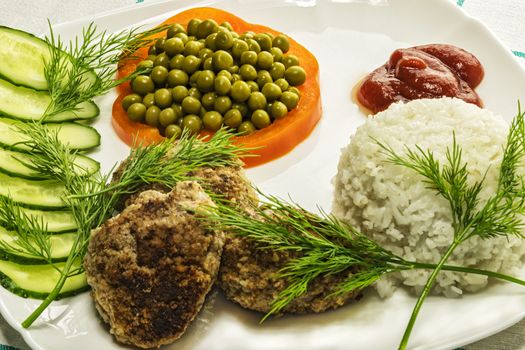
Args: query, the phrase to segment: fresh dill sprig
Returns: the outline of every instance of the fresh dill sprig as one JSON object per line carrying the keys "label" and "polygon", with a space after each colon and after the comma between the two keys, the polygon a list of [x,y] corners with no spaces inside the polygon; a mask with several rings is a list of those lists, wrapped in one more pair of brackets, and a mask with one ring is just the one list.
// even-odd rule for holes
{"label": "fresh dill sprig", "polygon": [[[334,287],[333,295],[356,292],[370,285],[388,273],[417,269],[434,269],[438,265],[406,260],[396,255],[361,233],[353,227],[322,211],[320,215],[312,214],[295,203],[288,203],[276,197],[261,194],[264,198],[262,205],[253,205],[246,210],[240,210],[226,201],[216,203],[216,207],[207,208],[203,213],[212,228],[226,231],[231,234],[245,237],[259,244],[261,249],[270,249],[274,251],[285,251],[298,252],[297,257],[291,259],[278,273],[276,277],[287,280],[287,287],[279,294],[262,321],[272,315],[280,312],[292,301],[307,292],[309,286],[317,277],[336,274],[346,271],[351,273],[350,277]],[[525,281],[499,273],[466,267],[443,265],[442,269],[452,271],[479,274],[502,279],[525,286]]]}
{"label": "fresh dill sprig", "polygon": [[50,24],[50,35],[45,38],[50,50],[50,58],[45,63],[44,72],[51,98],[51,102],[45,113],[45,117],[68,111],[78,112],[80,103],[92,100],[96,96],[102,95],[124,82],[132,79],[144,71],[139,70],[126,77],[114,79],[118,68],[117,64],[123,60],[134,58],[134,52],[140,48],[149,45],[153,40],[152,35],[166,30],[166,25],[145,31],[135,28],[115,33],[107,33],[107,31],[99,31],[95,23],[91,23],[83,30],[81,38],[77,37],[66,45],[58,35],[56,37]]}
{"label": "fresh dill sprig", "polygon": [[379,143],[389,162],[411,169],[421,175],[429,188],[435,191],[449,203],[453,217],[454,238],[428,279],[415,305],[410,319],[398,349],[405,349],[412,330],[420,310],[434,283],[437,276],[445,263],[459,245],[472,237],[479,237],[485,239],[513,236],[524,238],[523,231],[525,224],[522,219],[525,212],[525,187],[523,175],[519,173],[519,167],[525,155],[525,133],[524,120],[525,114],[519,109],[510,126],[499,172],[498,185],[494,194],[482,204],[479,197],[485,178],[469,185],[468,181],[469,175],[466,163],[462,161],[462,149],[457,143],[454,134],[452,148],[447,148],[446,157],[446,163],[442,165],[435,158],[431,151],[425,151],[417,146],[415,151],[406,148],[405,156],[400,156],[389,146]]}
{"label": "fresh dill sprig", "polygon": [[[83,267],[77,263],[86,255],[91,230],[99,226],[111,216],[123,196],[136,192],[144,185],[155,183],[169,187],[173,187],[179,181],[194,179],[191,173],[205,166],[214,167],[239,166],[239,157],[246,155],[246,150],[231,144],[232,134],[225,130],[220,130],[207,140],[185,133],[174,145],[173,140],[166,139],[155,145],[139,146],[132,150],[129,157],[118,170],[117,181],[110,183],[111,172],[105,175],[98,173],[91,175],[79,175],[73,160],[74,154],[70,153],[66,145],[61,144],[56,132],[47,132],[37,123],[28,123],[24,129],[30,140],[27,144],[33,157],[32,164],[26,164],[41,175],[53,178],[62,183],[66,190],[64,201],[71,211],[78,225],[77,234],[56,286],[52,291],[22,324],[27,329],[58,295],[68,277],[83,272]],[[37,235],[38,231],[31,233]],[[24,220],[21,216],[18,220]],[[44,236],[45,232],[39,233]]]}

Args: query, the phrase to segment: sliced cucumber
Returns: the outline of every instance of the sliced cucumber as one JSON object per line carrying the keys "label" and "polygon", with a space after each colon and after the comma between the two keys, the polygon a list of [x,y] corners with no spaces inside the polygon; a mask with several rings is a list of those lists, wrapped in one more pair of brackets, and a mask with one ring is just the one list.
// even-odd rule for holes
{"label": "sliced cucumber", "polygon": [[[0,171],[10,175],[32,179],[45,179],[36,171],[27,165],[33,164],[34,156],[29,154],[5,149],[0,147]],[[76,154],[74,156],[75,172],[80,175],[90,175],[99,170],[100,164],[96,161],[84,155]]]}
{"label": "sliced cucumber", "polygon": [[[64,144],[68,145],[69,149],[84,150],[96,147],[100,145],[100,134],[93,128],[89,126],[71,122],[66,122],[62,123],[51,123],[42,125],[51,132],[57,132],[58,139]],[[24,132],[25,124],[15,120],[7,118],[0,118],[0,144],[9,148],[13,148],[21,150],[27,150],[30,148],[26,145],[21,143],[29,141],[28,137]]]}
{"label": "sliced cucumber", "polygon": [[25,87],[17,86],[5,80],[0,79],[0,112],[2,115],[22,120],[31,120],[47,122],[55,122],[84,119],[92,119],[99,115],[99,108],[92,102],[84,102],[78,105],[78,110],[60,113],[44,119],[43,118],[47,108],[51,103],[51,97],[46,91],[38,91]]}
{"label": "sliced cucumber", "polygon": [[[18,238],[16,232],[9,231],[2,227],[0,227],[0,260],[7,260],[21,264],[44,264],[47,262],[37,257],[36,257],[30,253],[23,247],[17,243]],[[63,233],[65,234],[50,235],[49,238],[51,257],[54,262],[66,261],[75,240],[76,233]],[[6,245],[14,249],[5,249],[3,245]]]}
{"label": "sliced cucumber", "polygon": [[[14,293],[23,297],[27,297],[37,299],[44,299],[54,288],[60,277],[60,273],[51,265],[22,265],[7,261],[0,261],[0,284],[5,288]],[[89,289],[84,272],[67,279],[58,297],[61,298],[75,295],[80,293]],[[59,269],[63,268],[64,263],[58,263],[54,265]]]}
{"label": "sliced cucumber", "polygon": [[52,210],[50,211],[25,208],[21,207],[20,209],[26,216],[31,217],[44,225],[42,226],[48,229],[46,230],[51,233],[57,233],[70,232],[76,230],[78,226],[76,221],[71,211],[65,210]]}
{"label": "sliced cucumber", "polygon": [[[0,26],[0,76],[1,76],[17,85],[21,85],[38,90],[48,90],[48,85],[44,73],[45,62],[49,62],[51,55],[49,47],[45,41],[29,33],[12,28]],[[85,80],[88,84],[96,79],[95,73],[92,71],[86,74]],[[69,57],[65,52],[63,57]]]}
{"label": "sliced cucumber", "polygon": [[12,177],[8,175],[0,173],[0,196],[8,196],[14,201],[22,205],[37,208],[62,208],[66,205],[61,197],[65,191],[64,187],[58,182],[51,180],[30,180],[17,177]]}

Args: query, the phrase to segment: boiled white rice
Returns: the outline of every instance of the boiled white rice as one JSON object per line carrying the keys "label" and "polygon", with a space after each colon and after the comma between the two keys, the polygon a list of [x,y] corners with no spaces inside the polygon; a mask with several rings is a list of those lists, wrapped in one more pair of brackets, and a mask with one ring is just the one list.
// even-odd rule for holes
{"label": "boiled white rice", "polygon": [[[399,154],[404,154],[405,145],[412,149],[417,145],[433,151],[436,158],[443,164],[447,147],[451,147],[454,131],[458,143],[463,149],[463,161],[467,162],[471,181],[480,180],[486,172],[483,192],[479,195],[483,202],[494,193],[508,129],[507,123],[499,116],[457,99],[444,98],[418,100],[403,104],[394,104],[387,110],[369,118],[353,135],[348,146],[342,150],[334,185],[333,213],[341,219],[355,226],[386,248],[407,259],[423,262],[437,262],[452,241],[453,233],[450,208],[447,202],[424,184],[421,176],[406,168],[386,162],[386,158],[374,139],[390,146]],[[508,239],[504,237],[485,240],[474,237],[462,244],[449,259],[448,264],[476,267],[496,271],[514,273],[522,264],[525,254],[524,240],[512,237]],[[432,293],[452,297],[460,295],[465,291],[476,291],[487,285],[487,277],[463,273],[441,272]],[[376,283],[376,289],[381,296],[390,296],[397,284],[402,283],[415,293],[419,293],[427,280],[430,272],[425,269],[392,274]]]}

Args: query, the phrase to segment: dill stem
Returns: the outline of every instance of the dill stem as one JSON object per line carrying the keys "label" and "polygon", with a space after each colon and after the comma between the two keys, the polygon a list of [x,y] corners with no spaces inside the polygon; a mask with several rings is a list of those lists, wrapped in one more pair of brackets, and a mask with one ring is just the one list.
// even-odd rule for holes
{"label": "dill stem", "polygon": [[[444,264],[441,269],[447,271],[451,271],[468,273],[472,274],[483,275],[514,283],[525,286],[525,280],[520,279],[515,277],[500,273],[487,270],[478,269],[474,268],[449,265]],[[414,268],[421,269],[433,269],[437,266],[435,264],[421,263],[414,263]]]}
{"label": "dill stem", "polygon": [[[62,269],[60,277],[52,291],[49,294],[42,302],[21,324],[26,329],[30,327],[38,318],[47,307],[56,299],[65,283],[69,275],[69,272],[73,264],[75,259],[75,254],[68,256],[66,263]],[[78,235],[73,245],[72,250],[76,249],[79,241]]]}
{"label": "dill stem", "polygon": [[408,342],[410,336],[419,313],[424,301],[428,295],[439,273],[442,269],[445,263],[456,248],[462,241],[456,238],[453,242],[449,247],[438,263],[435,267],[427,281],[414,307],[408,324],[406,328],[402,338],[398,350],[405,350],[407,346]]}

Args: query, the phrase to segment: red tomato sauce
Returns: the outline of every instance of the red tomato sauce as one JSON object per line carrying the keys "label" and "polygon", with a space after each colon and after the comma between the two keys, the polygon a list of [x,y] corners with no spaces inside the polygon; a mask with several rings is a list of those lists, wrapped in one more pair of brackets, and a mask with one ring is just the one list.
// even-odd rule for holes
{"label": "red tomato sauce", "polygon": [[483,80],[484,72],[482,65],[474,55],[456,46],[444,44],[431,44],[396,50],[392,53],[387,63],[370,73],[363,81],[357,92],[357,99],[359,103],[374,113],[387,109],[392,103],[424,98],[454,97],[459,98],[467,102],[482,106],[482,101],[473,89]]}

